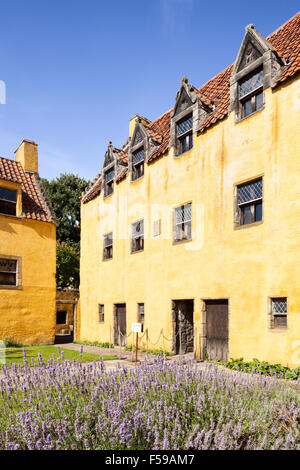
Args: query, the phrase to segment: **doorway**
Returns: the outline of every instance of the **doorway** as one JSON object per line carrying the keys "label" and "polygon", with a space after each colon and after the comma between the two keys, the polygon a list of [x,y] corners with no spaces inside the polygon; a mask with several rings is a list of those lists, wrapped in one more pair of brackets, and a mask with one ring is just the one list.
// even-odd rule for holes
{"label": "doorway", "polygon": [[177,354],[186,354],[194,351],[194,301],[189,299],[187,300],[174,300],[172,303],[173,336],[173,351]]}
{"label": "doorway", "polygon": [[205,300],[206,320],[206,352],[210,360],[216,360],[227,361],[229,358],[229,316],[228,299],[219,299],[215,300]]}
{"label": "doorway", "polygon": [[121,346],[125,346],[127,342],[126,334],[126,304],[115,304],[114,321],[114,343],[115,345],[119,345],[119,341],[121,342]]}

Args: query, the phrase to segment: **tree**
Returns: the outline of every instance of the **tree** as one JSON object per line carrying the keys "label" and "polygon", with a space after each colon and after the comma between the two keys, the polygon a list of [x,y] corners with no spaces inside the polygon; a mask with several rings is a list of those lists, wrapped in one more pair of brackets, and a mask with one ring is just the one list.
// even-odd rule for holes
{"label": "tree", "polygon": [[70,174],[61,174],[60,177],[49,182],[47,179],[43,179],[43,184],[47,194],[51,202],[57,218],[57,240],[61,241],[72,240],[78,242],[80,241],[80,231],[79,227],[80,223],[80,197],[89,182],[79,177],[78,175]]}
{"label": "tree", "polygon": [[43,185],[55,211],[57,222],[57,236],[56,277],[58,286],[63,287],[79,287],[80,242],[80,197],[89,182],[74,174],[61,174],[60,177],[49,182],[47,179],[43,179]]}
{"label": "tree", "polygon": [[57,282],[57,286],[64,287],[70,287],[79,288],[79,276],[80,254],[80,244],[71,240],[66,240],[68,241],[57,242],[57,252],[56,256],[57,272],[56,276]]}

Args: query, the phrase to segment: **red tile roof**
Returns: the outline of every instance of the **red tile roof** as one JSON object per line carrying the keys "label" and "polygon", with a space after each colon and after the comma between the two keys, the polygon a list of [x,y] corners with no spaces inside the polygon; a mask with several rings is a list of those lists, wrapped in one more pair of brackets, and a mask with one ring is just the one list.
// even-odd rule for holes
{"label": "red tile roof", "polygon": [[21,163],[15,161],[0,157],[0,179],[21,184],[22,194],[22,203],[23,217],[31,219],[54,223],[55,223],[55,215],[50,203],[43,188],[41,180],[38,174],[24,171]]}
{"label": "red tile roof", "polygon": [[[284,81],[299,72],[300,68],[300,12],[299,12],[270,35],[267,38],[275,51],[283,61],[287,64],[277,83],[273,84],[273,88]],[[214,104],[216,109],[209,115],[200,128],[200,132],[204,132],[210,126],[227,116],[230,102],[230,80],[233,64],[225,69],[198,89],[194,88],[195,92],[206,105],[210,107]],[[169,146],[170,132],[171,109],[155,120],[145,126],[147,131],[155,142],[159,144],[154,154],[152,154],[148,160],[149,163],[161,156],[166,152]],[[83,202],[90,200],[98,195],[101,189],[101,185],[98,179],[97,191],[93,188],[91,198],[89,193],[85,195]],[[118,182],[125,178],[129,170],[125,169],[115,180]]]}

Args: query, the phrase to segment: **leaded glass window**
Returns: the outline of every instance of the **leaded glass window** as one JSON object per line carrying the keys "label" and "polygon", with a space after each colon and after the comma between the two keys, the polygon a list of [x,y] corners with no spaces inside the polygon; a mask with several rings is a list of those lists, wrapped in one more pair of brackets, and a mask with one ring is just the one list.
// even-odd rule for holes
{"label": "leaded glass window", "polygon": [[179,149],[179,154],[183,153],[189,150],[193,147],[193,118],[191,114],[190,116],[186,118],[178,123],[177,124],[177,137],[179,146],[178,151]]}
{"label": "leaded glass window", "polygon": [[239,82],[239,98],[241,103],[242,109],[242,117],[246,117],[256,111],[263,107],[263,70],[261,69],[258,71],[256,71]]}
{"label": "leaded glass window", "polygon": [[104,260],[111,259],[113,256],[113,233],[111,232],[112,233],[105,234],[103,238],[103,258]]}
{"label": "leaded glass window", "polygon": [[192,203],[187,204],[183,205],[174,209],[174,237],[173,235],[174,242],[177,242],[185,240],[190,240],[192,237]]}
{"label": "leaded glass window", "polygon": [[114,178],[115,174],[114,168],[113,168],[105,172],[105,178],[104,176],[105,181],[104,190],[104,196],[107,196],[113,193]]}
{"label": "leaded glass window", "polygon": [[145,318],[144,303],[139,303],[138,306],[138,322],[144,324]]}
{"label": "leaded glass window", "polygon": [[0,285],[3,286],[17,286],[17,260],[10,259],[4,258],[0,258]]}
{"label": "leaded glass window", "polygon": [[262,201],[263,195],[262,178],[250,182],[237,187],[237,203],[239,214],[239,225],[244,225],[256,222],[262,220]]}
{"label": "leaded glass window", "polygon": [[5,188],[0,188],[0,213],[9,215],[13,215],[16,216],[17,195],[17,191]]}
{"label": "leaded glass window", "polygon": [[144,248],[144,221],[142,220],[136,222],[132,224],[131,247],[131,252],[142,251]]}
{"label": "leaded glass window", "polygon": [[143,148],[132,154],[132,180],[136,180],[144,175],[144,161],[145,159],[144,150]]}
{"label": "leaded glass window", "polygon": [[282,297],[280,298],[273,298],[271,299],[272,307],[272,312],[273,322],[274,328],[286,328],[287,326],[287,299],[286,297]]}

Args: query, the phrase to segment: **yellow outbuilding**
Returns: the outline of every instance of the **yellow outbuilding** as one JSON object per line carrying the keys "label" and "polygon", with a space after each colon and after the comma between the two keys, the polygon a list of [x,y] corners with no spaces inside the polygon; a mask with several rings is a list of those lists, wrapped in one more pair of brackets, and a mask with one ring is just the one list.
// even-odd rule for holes
{"label": "yellow outbuilding", "polygon": [[175,353],[195,352],[198,358],[225,359],[243,357],[246,361],[254,358],[296,367],[300,366],[300,90],[299,84],[300,54],[300,15],[298,14],[265,39],[252,25],[248,25],[235,62],[198,89],[183,76],[174,107],[153,121],[137,115],[130,122],[129,137],[121,149],[109,143],[102,170],[82,196],[81,217],[81,270],[80,274],[81,324],[81,339],[120,344],[132,344],[131,326],[133,322],[144,323],[142,345],[151,349],[166,349]]}
{"label": "yellow outbuilding", "polygon": [[56,316],[56,283],[55,279],[56,265],[56,233],[55,216],[44,190],[38,172],[38,156],[37,145],[34,141],[24,140],[15,152],[15,160],[0,158],[0,340],[10,337],[24,344],[50,344],[54,343]]}

